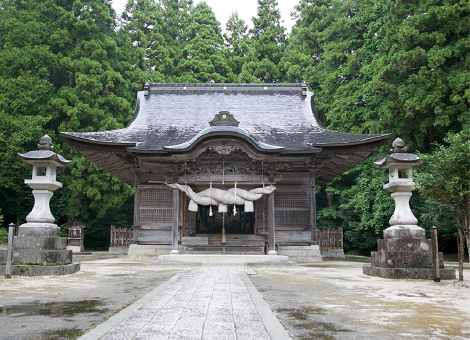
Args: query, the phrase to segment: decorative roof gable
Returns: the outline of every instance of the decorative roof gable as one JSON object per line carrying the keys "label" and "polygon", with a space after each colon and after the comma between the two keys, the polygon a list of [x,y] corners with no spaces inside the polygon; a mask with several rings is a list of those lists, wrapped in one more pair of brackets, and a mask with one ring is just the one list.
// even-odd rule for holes
{"label": "decorative roof gable", "polygon": [[235,119],[233,115],[227,111],[221,111],[220,113],[216,114],[212,121],[209,122],[210,126],[238,126],[240,122]]}

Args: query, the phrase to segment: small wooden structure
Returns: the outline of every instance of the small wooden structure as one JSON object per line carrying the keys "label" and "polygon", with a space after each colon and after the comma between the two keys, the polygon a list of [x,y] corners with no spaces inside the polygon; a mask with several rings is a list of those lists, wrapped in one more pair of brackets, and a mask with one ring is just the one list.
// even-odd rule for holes
{"label": "small wooden structure", "polygon": [[343,228],[339,227],[341,228],[336,229],[318,230],[317,228],[316,235],[316,239],[322,255],[328,259],[341,258],[345,258],[343,247]]}
{"label": "small wooden structure", "polygon": [[81,221],[75,220],[77,219],[72,219],[72,220],[60,226],[64,228],[68,229],[68,238],[67,249],[75,253],[83,252],[84,250],[83,244],[84,236],[84,229],[91,228],[89,225]]}

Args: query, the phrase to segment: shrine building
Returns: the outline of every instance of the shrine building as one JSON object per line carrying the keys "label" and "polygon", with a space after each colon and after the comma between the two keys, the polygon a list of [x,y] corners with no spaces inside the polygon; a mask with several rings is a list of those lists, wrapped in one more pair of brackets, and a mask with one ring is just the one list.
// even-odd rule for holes
{"label": "shrine building", "polygon": [[315,185],[323,185],[350,169],[373,153],[388,138],[389,134],[354,134],[337,132],[323,128],[315,116],[314,94],[301,84],[169,84],[147,83],[143,91],[138,92],[135,116],[126,128],[111,131],[75,133],[62,131],[61,135],[79,153],[105,171],[135,188],[135,198],[133,243],[128,252],[136,251],[140,246],[155,249],[155,254],[183,253],[288,254],[290,249],[304,249],[306,255],[298,260],[306,260],[312,249],[318,249],[316,241],[316,208]]}

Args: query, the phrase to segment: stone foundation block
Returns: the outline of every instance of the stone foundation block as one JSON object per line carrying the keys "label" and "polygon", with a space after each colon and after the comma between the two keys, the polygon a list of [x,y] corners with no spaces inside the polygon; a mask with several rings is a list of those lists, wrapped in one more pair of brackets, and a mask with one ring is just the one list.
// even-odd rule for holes
{"label": "stone foundation block", "polygon": [[[395,251],[387,252],[383,251],[381,252],[372,252],[371,257],[371,263],[372,267],[395,268],[432,268],[432,252],[399,252]],[[443,267],[443,256],[440,252],[440,267]]]}
{"label": "stone foundation block", "polygon": [[302,246],[288,246],[281,245],[279,248],[278,255],[288,256],[290,260],[301,263],[310,262],[322,262],[322,258],[319,246],[318,245]]}
{"label": "stone foundation block", "polygon": [[[57,266],[39,266],[19,265],[15,265],[11,267],[11,275],[30,276],[34,276],[57,275],[63,275],[72,274],[80,270],[80,263],[74,263],[72,264],[63,265]],[[0,265],[0,275],[5,275],[5,265]]]}
{"label": "stone foundation block", "polygon": [[432,248],[431,240],[426,239],[408,238],[402,238],[398,239],[394,238],[389,238],[387,239],[380,239],[377,241],[378,251],[393,252],[430,252]]}
{"label": "stone foundation block", "polygon": [[128,254],[129,246],[116,246],[112,247],[109,247],[108,251],[110,254],[121,255],[126,255]]}
{"label": "stone foundation block", "polygon": [[344,250],[342,249],[319,249],[321,250],[321,254],[325,256],[328,259],[344,259],[345,257]]}
{"label": "stone foundation block", "polygon": [[[71,264],[72,262],[72,252],[69,250],[48,250],[26,249],[14,249],[13,251],[12,264],[15,265],[23,264],[30,265],[36,265],[49,266]],[[6,260],[6,252],[5,255],[5,261],[2,261],[4,264]]]}
{"label": "stone foundation block", "polygon": [[[128,249],[127,258],[129,261],[144,262],[150,262],[157,261],[159,255],[167,255],[171,253],[172,247],[171,245],[145,245],[131,244]],[[180,245],[178,247],[179,252],[182,253],[184,248]]]}
{"label": "stone foundation block", "polygon": [[56,250],[61,250],[66,249],[67,243],[67,238],[63,237],[41,236],[15,236],[13,242],[13,249],[33,249]]}
{"label": "stone foundation block", "polygon": [[78,253],[76,254],[84,252],[84,247],[82,246],[66,246],[66,250],[69,250],[73,252],[71,253]]}
{"label": "stone foundation block", "polygon": [[[396,279],[416,279],[433,280],[434,276],[432,268],[386,268],[374,267],[370,265],[364,265],[363,268],[363,272],[365,275],[374,276],[385,278]],[[440,280],[452,280],[456,278],[455,271],[454,269],[440,269]]]}
{"label": "stone foundation block", "polygon": [[384,239],[391,238],[406,239],[413,238],[422,239],[426,239],[426,234],[424,229],[416,225],[392,225],[392,226],[384,230]]}
{"label": "stone foundation block", "polygon": [[60,228],[56,225],[52,223],[26,223],[19,226],[18,231],[18,236],[45,236],[60,237]]}

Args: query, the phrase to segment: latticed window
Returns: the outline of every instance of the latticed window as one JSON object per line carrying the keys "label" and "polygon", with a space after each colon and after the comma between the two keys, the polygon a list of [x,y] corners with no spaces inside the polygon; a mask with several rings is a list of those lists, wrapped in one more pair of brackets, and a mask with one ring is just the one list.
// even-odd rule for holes
{"label": "latticed window", "polygon": [[173,216],[173,193],[169,190],[142,190],[140,193],[140,225],[171,225]]}
{"label": "latticed window", "polygon": [[296,225],[308,226],[310,223],[310,197],[308,191],[297,191],[293,192],[277,191],[275,193],[275,215],[276,225],[287,225],[291,226]]}

